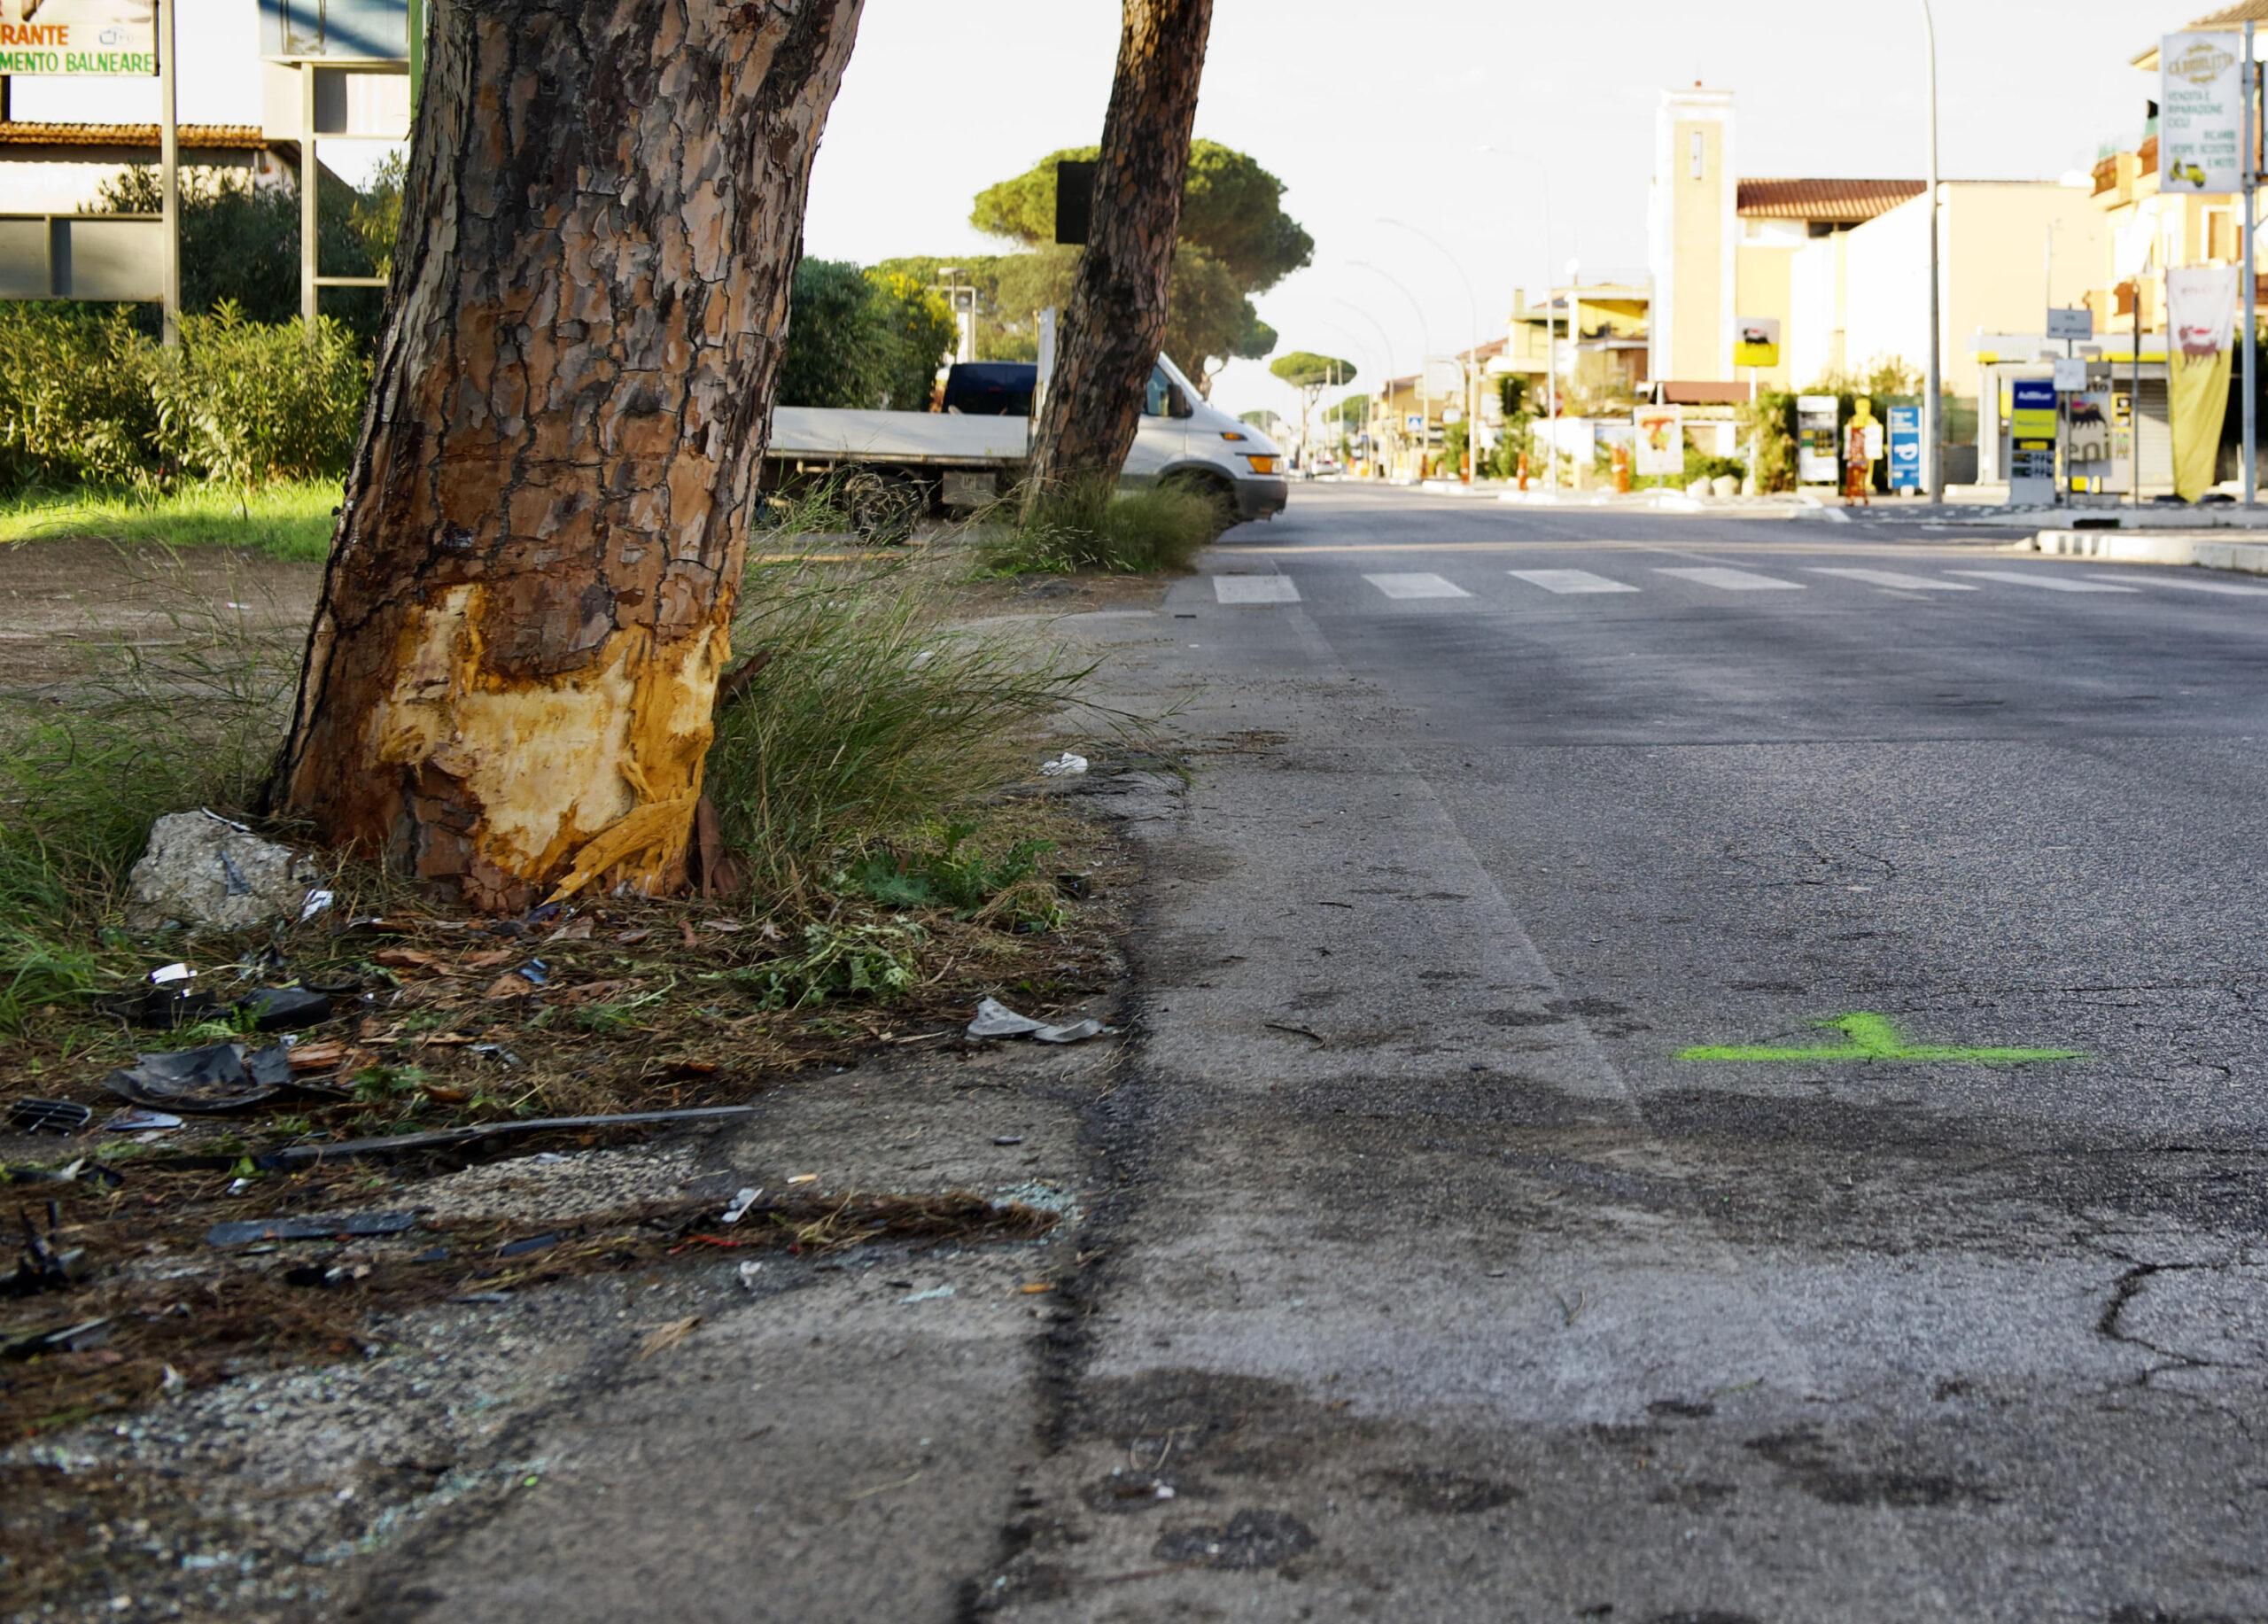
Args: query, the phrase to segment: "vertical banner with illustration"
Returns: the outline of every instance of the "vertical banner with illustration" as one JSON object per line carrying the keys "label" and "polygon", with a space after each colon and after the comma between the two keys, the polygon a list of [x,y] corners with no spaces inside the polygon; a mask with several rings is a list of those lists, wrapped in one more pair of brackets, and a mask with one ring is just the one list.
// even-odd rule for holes
{"label": "vertical banner with illustration", "polygon": [[2171,340],[2169,348],[2169,409],[2176,493],[2194,501],[2216,484],[2219,447],[2227,404],[2233,347],[2234,312],[2239,291],[2239,267],[2226,266],[2171,269],[2166,274],[2166,294]]}
{"label": "vertical banner with illustration", "polygon": [[2159,173],[2161,190],[2167,193],[2235,193],[2241,189],[2242,105],[2241,35],[2234,33],[2180,33],[2163,35],[2160,50]]}
{"label": "vertical banner with illustration", "polygon": [[1837,443],[1839,406],[1837,395],[1799,395],[1797,403],[1798,480],[1805,484],[1837,484],[1840,474],[1839,448]]}
{"label": "vertical banner with illustration", "polygon": [[1922,468],[1922,410],[1919,405],[1891,405],[1887,409],[1889,441],[1889,484],[1893,490],[1918,491],[1921,486]]}
{"label": "vertical banner with illustration", "polygon": [[157,74],[155,0],[0,0],[0,75],[26,74],[70,76],[151,75]]}
{"label": "vertical banner with illustration", "polygon": [[1641,478],[1682,478],[1684,469],[1684,439],[1680,405],[1641,405],[1632,408],[1636,447],[1635,473]]}

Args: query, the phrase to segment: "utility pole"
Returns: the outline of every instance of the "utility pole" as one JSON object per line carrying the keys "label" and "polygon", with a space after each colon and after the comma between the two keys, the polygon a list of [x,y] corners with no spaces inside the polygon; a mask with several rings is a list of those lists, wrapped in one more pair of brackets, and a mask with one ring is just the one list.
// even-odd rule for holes
{"label": "utility pole", "polygon": [[1925,35],[1928,137],[1926,187],[1928,225],[1928,345],[1925,362],[1922,486],[1930,502],[1941,501],[1943,493],[1941,454],[1942,416],[1940,364],[1941,339],[1938,197],[1938,158],[1937,57],[1933,20],[1929,0],[1920,0]]}
{"label": "utility pole", "polygon": [[2259,138],[2257,122],[2261,110],[2254,54],[2255,22],[2249,20],[2244,25],[2244,58],[2242,74],[2243,140],[2241,260],[2243,323],[2241,361],[2242,390],[2241,476],[2243,506],[2253,509],[2256,501],[2256,268],[2255,255],[2256,189]]}
{"label": "utility pole", "polygon": [[1455,255],[1435,238],[1416,227],[1398,220],[1382,219],[1381,223],[1391,224],[1416,235],[1442,253],[1456,273],[1467,294],[1471,330],[1475,336],[1470,339],[1465,360],[1465,403],[1468,482],[1477,475],[1479,399],[1477,385],[1478,303],[1472,283]]}

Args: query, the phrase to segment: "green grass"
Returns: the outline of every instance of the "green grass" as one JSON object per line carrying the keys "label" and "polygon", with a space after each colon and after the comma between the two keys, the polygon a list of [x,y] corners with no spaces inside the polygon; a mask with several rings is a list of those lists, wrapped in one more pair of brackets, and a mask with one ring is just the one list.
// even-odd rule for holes
{"label": "green grass", "polygon": [[1027,509],[1008,508],[976,543],[981,567],[989,573],[1068,572],[1086,568],[1135,574],[1186,570],[1200,550],[1216,538],[1230,520],[1222,498],[1187,486],[1169,485],[1132,491],[1121,490],[1113,482],[1087,481],[1042,496]]}
{"label": "green grass", "polygon": [[165,493],[88,490],[27,493],[0,501],[0,545],[64,539],[97,539],[121,544],[155,543],[187,547],[226,545],[247,548],[287,562],[320,562],[326,556],[342,489],[335,481],[281,482],[244,495],[230,487],[198,485]]}

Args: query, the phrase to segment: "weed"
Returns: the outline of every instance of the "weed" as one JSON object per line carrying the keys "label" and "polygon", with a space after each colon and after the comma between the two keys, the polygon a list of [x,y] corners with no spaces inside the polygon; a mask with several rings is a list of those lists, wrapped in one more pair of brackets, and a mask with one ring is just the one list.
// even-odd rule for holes
{"label": "weed", "polygon": [[1041,856],[1054,849],[1054,842],[1042,839],[1018,840],[995,859],[972,841],[978,826],[959,820],[921,833],[937,843],[935,849],[878,849],[852,864],[844,878],[882,905],[904,908],[945,907],[961,920],[1006,916],[1013,927],[1044,930],[1057,922],[1061,912],[1051,888],[1031,887]]}
{"label": "weed", "polygon": [[988,573],[1065,572],[1088,568],[1138,574],[1187,570],[1199,551],[1216,538],[1229,520],[1219,496],[1184,485],[1163,485],[1138,490],[1122,490],[1111,482],[1082,481],[1041,495],[1019,507],[1005,503],[980,529],[976,555]]}
{"label": "weed", "polygon": [[840,925],[814,922],[804,927],[802,952],[731,974],[755,987],[764,1008],[798,1009],[821,1004],[836,996],[887,1001],[902,994],[914,984],[917,967],[915,954],[925,933],[912,922],[898,919],[884,924]]}
{"label": "weed", "polygon": [[812,910],[822,882],[851,853],[993,794],[1028,771],[1017,730],[1064,707],[1091,668],[1011,633],[956,631],[943,624],[948,601],[937,571],[899,558],[847,568],[789,560],[750,568],[735,624],[733,646],[765,664],[718,713],[705,781],[726,835],[761,904]]}

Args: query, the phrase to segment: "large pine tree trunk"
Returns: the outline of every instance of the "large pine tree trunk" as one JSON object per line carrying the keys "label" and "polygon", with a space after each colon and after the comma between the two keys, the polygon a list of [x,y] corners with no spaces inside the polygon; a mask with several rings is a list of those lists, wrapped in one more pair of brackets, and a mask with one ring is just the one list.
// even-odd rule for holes
{"label": "large pine tree trunk", "polygon": [[1126,0],[1114,86],[1100,145],[1089,237],[1068,311],[1035,441],[1030,473],[1036,492],[1088,478],[1115,478],[1134,441],[1145,389],[1166,328],[1169,286],[1213,0]]}
{"label": "large pine tree trunk", "polygon": [[779,365],[812,157],[855,37],[862,0],[449,0],[437,10],[372,399],[351,472],[277,784],[280,802],[336,844],[376,856],[479,909],[512,909],[597,882],[660,890],[680,884]]}

